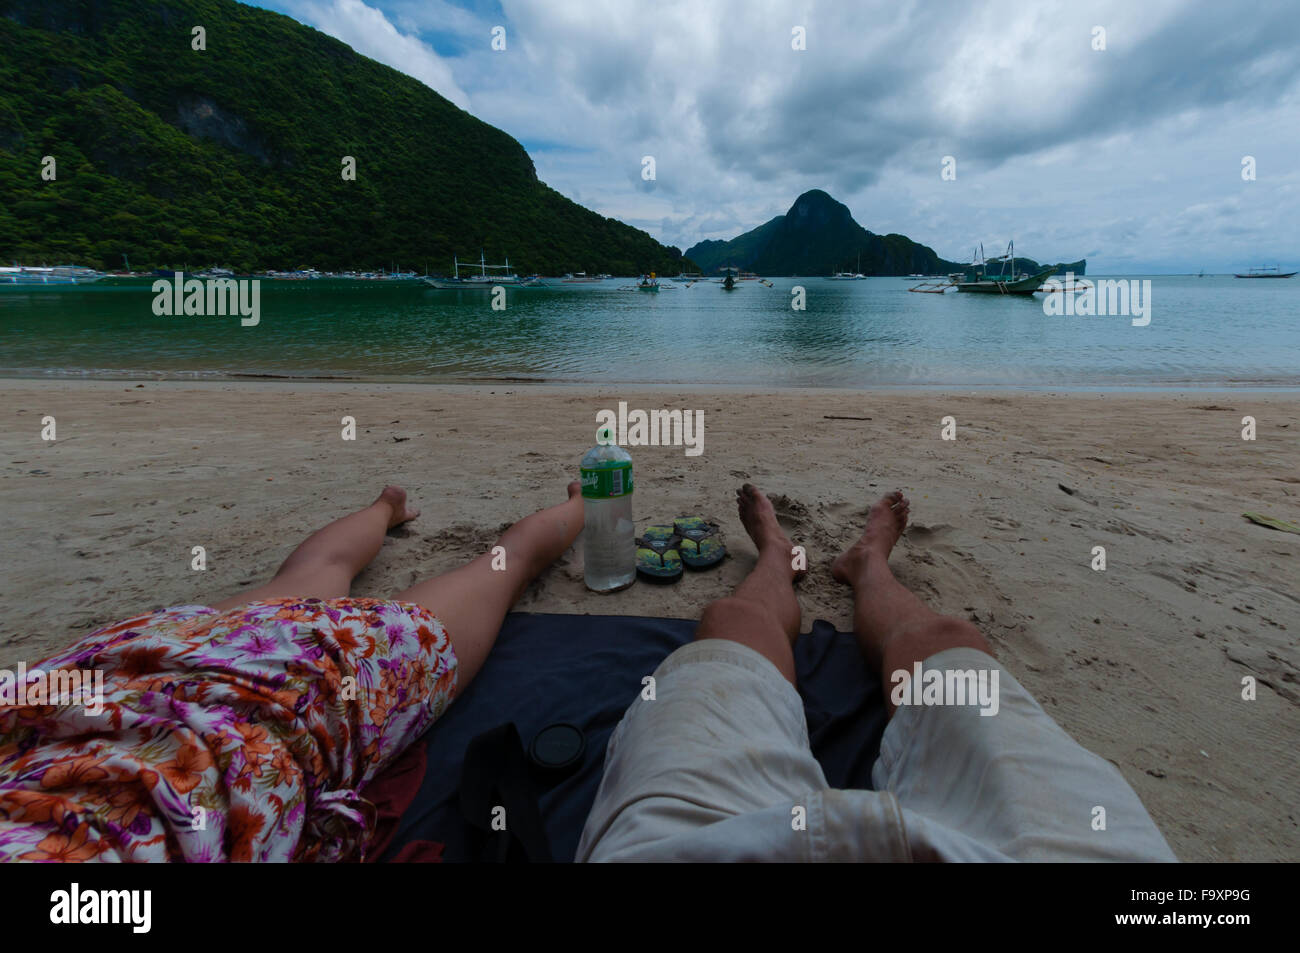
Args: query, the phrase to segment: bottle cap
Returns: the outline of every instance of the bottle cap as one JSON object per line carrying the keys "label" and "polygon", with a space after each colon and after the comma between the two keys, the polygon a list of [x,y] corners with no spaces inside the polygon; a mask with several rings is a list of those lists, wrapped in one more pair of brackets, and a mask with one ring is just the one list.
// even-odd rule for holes
{"label": "bottle cap", "polygon": [[581,729],[571,723],[556,723],[544,727],[534,738],[529,749],[529,755],[534,764],[541,768],[551,771],[568,771],[580,764],[585,753],[585,737]]}
{"label": "bottle cap", "polygon": [[614,444],[614,437],[612,428],[608,426],[601,426],[597,432],[597,444],[604,446]]}

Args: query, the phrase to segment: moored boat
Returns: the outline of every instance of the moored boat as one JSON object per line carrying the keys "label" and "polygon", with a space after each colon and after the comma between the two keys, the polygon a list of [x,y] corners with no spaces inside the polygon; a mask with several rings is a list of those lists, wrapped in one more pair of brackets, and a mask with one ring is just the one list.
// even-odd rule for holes
{"label": "moored boat", "polygon": [[1254,268],[1250,269],[1248,273],[1242,274],[1240,273],[1234,274],[1234,278],[1251,279],[1257,279],[1268,278],[1277,279],[1290,278],[1295,276],[1297,272],[1282,273],[1277,266],[1269,266],[1271,267]]}
{"label": "moored boat", "polygon": [[[962,273],[952,276],[959,292],[966,292],[1008,295],[1031,295],[1041,289],[1043,281],[1055,271],[1054,267],[1045,268],[1033,276],[1017,272],[1013,241],[1008,244],[1007,254],[987,259],[978,258],[973,268],[973,274]],[[990,266],[994,264],[999,264],[999,271],[997,275],[990,274]]]}
{"label": "moored boat", "polygon": [[860,255],[859,253],[857,269],[855,272],[839,271],[828,277],[828,280],[865,280],[866,276],[860,272]]}
{"label": "moored boat", "polygon": [[[488,289],[498,286],[516,286],[521,284],[519,277],[512,272],[507,256],[503,265],[487,265],[483,254],[481,251],[478,274],[460,275],[458,258],[453,258],[453,276],[449,278],[426,276],[420,280],[434,288],[445,290],[474,289]],[[490,271],[502,271],[502,274],[492,275]]]}
{"label": "moored boat", "polygon": [[105,277],[103,273],[89,268],[74,266],[33,267],[16,265],[12,267],[0,267],[0,285],[9,286],[50,286],[73,285],[93,283]]}

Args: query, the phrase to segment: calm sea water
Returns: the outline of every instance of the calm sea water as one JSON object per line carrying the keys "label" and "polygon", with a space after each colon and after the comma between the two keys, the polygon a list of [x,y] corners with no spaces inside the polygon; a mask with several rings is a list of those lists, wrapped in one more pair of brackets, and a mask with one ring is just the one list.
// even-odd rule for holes
{"label": "calm sea water", "polygon": [[[1128,317],[1045,316],[1041,294],[1031,299],[962,294],[909,294],[910,282],[892,277],[840,283],[821,279],[775,279],[772,289],[751,281],[729,294],[713,283],[668,287],[656,295],[631,290],[631,280],[508,291],[505,311],[492,311],[488,293],[339,280],[261,283],[261,324],[245,329],[236,317],[162,317],[153,315],[150,281],[125,281],[74,288],[0,291],[0,375],[30,377],[214,377],[272,375],[444,381],[524,378],[551,381],[850,387],[905,385],[975,385],[1036,388],[1255,385],[1300,386],[1300,279],[1251,281],[1222,277],[1152,276],[1151,324],[1135,328]],[[791,310],[791,289],[799,284],[807,291],[806,311]]]}

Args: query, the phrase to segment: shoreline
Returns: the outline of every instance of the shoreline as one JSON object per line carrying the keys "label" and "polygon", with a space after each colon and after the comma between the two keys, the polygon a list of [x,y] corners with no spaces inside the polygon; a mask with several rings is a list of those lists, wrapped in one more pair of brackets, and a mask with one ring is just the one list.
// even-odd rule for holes
{"label": "shoreline", "polygon": [[[580,552],[570,551],[526,591],[519,611],[696,618],[708,603],[730,592],[756,559],[735,512],[732,489],[748,480],[773,496],[785,531],[808,552],[809,573],[797,589],[806,632],[816,618],[850,629],[852,603],[825,568],[860,532],[868,503],[896,487],[912,498],[912,522],[890,559],[899,579],[937,611],[973,620],[988,637],[999,659],[1077,741],[1118,765],[1183,860],[1288,860],[1300,855],[1300,768],[1293,755],[1300,732],[1300,676],[1295,579],[1300,537],[1255,525],[1240,515],[1248,510],[1300,523],[1300,394],[1285,391],[1076,393],[963,388],[845,389],[489,383],[431,384],[318,381],[0,380],[7,421],[0,439],[0,668],[38,661],[100,627],[161,606],[213,602],[269,577],[295,544],[322,524],[370,502],[385,483],[405,485],[422,516],[391,534],[352,592],[382,598],[488,550],[505,524],[559,500],[594,438],[597,411],[627,400],[631,407],[704,410],[706,438],[697,457],[678,446],[633,446],[636,527],[692,513],[720,524],[730,555],[720,567],[665,588],[640,584],[606,597],[585,591]],[[46,415],[57,418],[58,441],[39,439]],[[1257,440],[1241,440],[1242,416],[1257,419]],[[340,439],[344,415],[356,418],[356,441]],[[207,549],[206,571],[190,568],[195,545]],[[940,438],[945,416],[957,420],[957,440]],[[1106,548],[1106,571],[1089,568],[1098,544]],[[1240,697],[1245,676],[1257,680],[1257,700]]]}
{"label": "shoreline", "polygon": [[348,376],[343,375],[209,374],[202,377],[160,376],[141,371],[114,375],[16,375],[0,372],[0,390],[11,385],[74,385],[163,384],[194,387],[240,385],[378,387],[414,390],[445,387],[462,388],[509,386],[581,390],[623,388],[644,392],[755,393],[860,394],[887,393],[1006,393],[1081,396],[1090,394],[1167,395],[1210,393],[1240,393],[1290,395],[1300,394],[1300,381],[1289,383],[1267,380],[1206,383],[1088,384],[1039,385],[935,383],[897,384],[872,384],[859,387],[695,382],[567,380],[531,377],[429,378],[425,379]]}

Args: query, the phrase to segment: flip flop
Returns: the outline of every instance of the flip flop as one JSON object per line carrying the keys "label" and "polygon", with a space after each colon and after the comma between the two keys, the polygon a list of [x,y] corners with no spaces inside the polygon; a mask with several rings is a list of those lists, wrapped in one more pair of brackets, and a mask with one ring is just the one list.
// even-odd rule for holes
{"label": "flip flop", "polygon": [[682,556],[679,550],[680,537],[675,533],[672,526],[647,526],[641,537],[636,538],[636,562],[638,574],[650,582],[669,584],[679,581],[683,575]]}
{"label": "flip flop", "polygon": [[719,528],[717,524],[710,523],[701,517],[683,516],[675,520],[672,529],[680,538],[679,550],[682,562],[689,568],[695,570],[709,569],[721,563],[728,553],[719,535]]}

